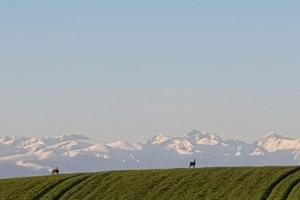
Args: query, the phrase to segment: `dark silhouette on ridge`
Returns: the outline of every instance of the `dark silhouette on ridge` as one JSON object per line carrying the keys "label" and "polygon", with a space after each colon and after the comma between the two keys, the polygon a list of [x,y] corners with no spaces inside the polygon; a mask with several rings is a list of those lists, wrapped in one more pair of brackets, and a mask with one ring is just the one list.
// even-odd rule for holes
{"label": "dark silhouette on ridge", "polygon": [[189,167],[190,169],[191,167],[195,168],[196,162],[195,158],[194,161],[190,162]]}
{"label": "dark silhouette on ridge", "polygon": [[57,166],[55,169],[53,169],[51,174],[53,175],[57,174],[55,175],[59,175],[59,170]]}

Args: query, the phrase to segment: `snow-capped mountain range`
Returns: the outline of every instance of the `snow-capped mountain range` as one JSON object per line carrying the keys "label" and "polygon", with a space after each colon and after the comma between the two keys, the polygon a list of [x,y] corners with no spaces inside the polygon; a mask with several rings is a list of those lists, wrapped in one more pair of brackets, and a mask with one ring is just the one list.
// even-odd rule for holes
{"label": "snow-capped mountain range", "polygon": [[48,174],[51,169],[58,166],[63,173],[75,172],[108,170],[131,169],[164,168],[171,168],[186,167],[190,160],[196,159],[197,163],[196,167],[221,166],[256,166],[279,165],[300,165],[300,139],[293,139],[281,136],[275,133],[270,133],[252,144],[237,140],[225,140],[217,135],[195,130],[182,137],[172,137],[160,134],[145,142],[135,143],[120,141],[109,143],[95,143],[88,138],[82,135],[62,135],[51,137],[38,138],[20,137],[0,137],[0,178],[5,177],[35,175]]}

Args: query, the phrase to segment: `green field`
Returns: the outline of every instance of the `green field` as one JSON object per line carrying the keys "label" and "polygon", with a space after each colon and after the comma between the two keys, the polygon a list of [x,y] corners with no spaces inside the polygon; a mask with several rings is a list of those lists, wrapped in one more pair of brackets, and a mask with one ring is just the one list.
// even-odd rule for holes
{"label": "green field", "polygon": [[0,181],[0,200],[11,199],[11,200],[22,199],[30,199],[34,200],[53,199],[73,199],[83,200],[88,199],[92,200],[99,199],[117,199],[121,200],[134,199],[168,199],[179,200],[184,199],[189,200],[214,199],[218,200],[223,199],[237,200],[274,199],[300,200],[300,167],[262,167],[252,168],[218,168],[184,169],[152,170],[123,171],[71,174],[64,175],[6,179]]}

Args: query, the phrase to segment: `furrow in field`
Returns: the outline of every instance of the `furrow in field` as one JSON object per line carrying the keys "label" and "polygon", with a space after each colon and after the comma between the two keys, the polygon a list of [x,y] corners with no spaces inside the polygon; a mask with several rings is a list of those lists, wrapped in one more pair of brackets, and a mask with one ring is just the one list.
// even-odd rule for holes
{"label": "furrow in field", "polygon": [[280,176],[273,182],[272,183],[266,190],[263,194],[261,198],[262,200],[266,200],[270,197],[272,193],[279,184],[290,176],[294,174],[300,170],[300,168],[298,167],[296,168],[295,168],[285,173]]}
{"label": "furrow in field", "polygon": [[298,184],[294,186],[291,192],[288,196],[288,200],[299,200],[300,194],[300,182],[298,182]]}
{"label": "furrow in field", "polygon": [[77,198],[73,198],[73,197],[77,192],[84,193],[83,187],[84,187],[91,182],[92,182],[100,175],[98,174],[91,175],[93,174],[91,174],[83,180],[75,183],[62,193],[60,194],[59,199],[79,199]]}
{"label": "furrow in field", "polygon": [[53,189],[59,185],[62,184],[70,179],[74,178],[78,176],[81,176],[79,175],[73,175],[75,176],[70,176],[59,181],[52,184],[47,187],[40,193],[31,199],[35,200],[39,200],[43,198],[45,196]]}
{"label": "furrow in field", "polygon": [[[287,189],[285,193],[284,194],[284,199],[288,199],[291,200],[293,199],[292,196],[293,191],[295,190],[296,193],[296,188],[300,187],[300,178],[299,178],[295,180],[294,180]],[[300,198],[299,196],[298,198]]]}
{"label": "furrow in field", "polygon": [[67,192],[79,184],[80,184],[91,177],[93,175],[84,175],[86,176],[82,176],[74,178],[70,180],[72,182],[65,182],[65,184],[61,186],[62,185],[58,185],[56,188],[52,189],[54,190],[53,194],[50,199],[54,199],[57,200],[64,196]]}

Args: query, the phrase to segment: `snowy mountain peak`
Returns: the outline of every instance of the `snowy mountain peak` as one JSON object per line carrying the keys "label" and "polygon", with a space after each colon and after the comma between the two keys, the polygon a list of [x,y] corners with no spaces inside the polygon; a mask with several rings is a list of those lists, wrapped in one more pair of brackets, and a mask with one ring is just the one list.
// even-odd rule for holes
{"label": "snowy mountain peak", "polygon": [[221,144],[223,142],[222,138],[215,134],[212,134],[208,132],[199,131],[194,129],[184,137],[194,143],[198,144],[211,145]]}
{"label": "snowy mountain peak", "polygon": [[185,137],[191,140],[196,141],[197,141],[204,137],[209,133],[207,132],[199,131],[195,129],[192,130],[192,131],[188,133]]}
{"label": "snowy mountain peak", "polygon": [[90,141],[90,138],[87,137],[83,135],[75,134],[65,135],[67,134],[60,134],[60,135],[49,137],[44,137],[41,139],[44,143],[48,145],[52,145],[56,144],[60,142],[67,141]]}
{"label": "snowy mountain peak", "polygon": [[273,132],[269,132],[271,133],[268,133],[264,135],[263,139],[267,140],[268,139],[291,139],[291,138],[284,136],[277,134],[279,133]]}
{"label": "snowy mountain peak", "polygon": [[131,150],[131,151],[134,150],[140,150],[144,147],[141,144],[137,143],[130,143],[123,141],[119,141],[115,142],[106,144],[108,146],[116,149]]}
{"label": "snowy mountain peak", "polygon": [[83,135],[79,134],[72,134],[68,135],[64,134],[59,134],[61,135],[55,136],[52,138],[59,139],[60,141],[73,140],[90,140],[89,138]]}
{"label": "snowy mountain peak", "polygon": [[222,139],[218,136],[214,134],[210,135],[212,134],[210,134],[205,137],[197,141],[197,144],[212,145],[222,144]]}
{"label": "snowy mountain peak", "polygon": [[12,140],[14,138],[7,136],[3,136],[5,137],[0,137],[0,142],[4,142]]}
{"label": "snowy mountain peak", "polygon": [[99,143],[97,144],[95,144],[83,149],[84,152],[98,152],[96,153],[103,152],[107,152],[108,150],[108,146],[104,145],[106,144]]}
{"label": "snowy mountain peak", "polygon": [[159,133],[159,134],[153,137],[151,141],[152,141],[152,144],[161,144],[166,142],[170,140],[172,138],[161,133]]}
{"label": "snowy mountain peak", "polygon": [[14,142],[14,138],[13,137],[5,136],[3,137],[1,137],[0,140],[0,144],[10,145],[11,144]]}
{"label": "snowy mountain peak", "polygon": [[282,136],[274,132],[273,132],[266,134],[261,140],[257,141],[257,145],[262,147],[269,152],[275,152],[279,150],[290,150],[288,149],[300,150],[300,140],[298,139],[293,139],[288,137]]}

